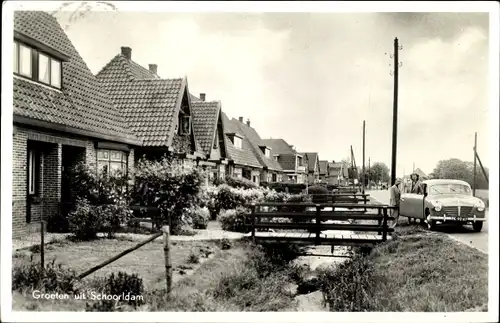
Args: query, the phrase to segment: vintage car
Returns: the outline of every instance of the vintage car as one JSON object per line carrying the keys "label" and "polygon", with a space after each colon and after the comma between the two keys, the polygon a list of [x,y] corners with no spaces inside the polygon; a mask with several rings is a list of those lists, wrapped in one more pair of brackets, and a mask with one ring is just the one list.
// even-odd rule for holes
{"label": "vintage car", "polygon": [[466,182],[459,180],[443,179],[423,180],[424,194],[402,193],[400,203],[400,215],[409,218],[409,221],[418,219],[422,222],[426,223],[429,229],[434,229],[437,224],[452,224],[461,225],[472,224],[474,231],[478,232],[482,230],[483,222],[486,221],[485,212],[485,203],[480,199],[472,196],[472,191],[470,185]]}

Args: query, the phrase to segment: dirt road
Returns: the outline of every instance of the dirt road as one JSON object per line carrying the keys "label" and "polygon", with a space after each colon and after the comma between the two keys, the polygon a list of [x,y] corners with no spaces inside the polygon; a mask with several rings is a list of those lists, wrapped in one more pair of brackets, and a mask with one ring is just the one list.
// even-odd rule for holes
{"label": "dirt road", "polygon": [[[464,227],[452,227],[446,226],[438,227],[436,231],[442,232],[454,239],[468,245],[481,251],[488,254],[488,221],[484,223],[483,230],[478,233],[474,232],[470,226]],[[367,191],[366,193],[370,194],[370,197],[374,198],[380,202],[385,204],[389,203],[389,190],[378,190],[376,191]],[[486,212],[486,217],[488,220],[488,209]],[[399,220],[402,221],[406,221],[406,217]]]}

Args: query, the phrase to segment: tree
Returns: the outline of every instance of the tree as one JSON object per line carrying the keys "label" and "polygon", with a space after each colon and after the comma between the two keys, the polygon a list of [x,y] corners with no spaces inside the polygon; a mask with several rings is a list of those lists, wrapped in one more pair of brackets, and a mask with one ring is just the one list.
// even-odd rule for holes
{"label": "tree", "polygon": [[[377,184],[379,181],[384,182],[389,182],[390,178],[389,169],[385,163],[379,162],[375,162],[375,163],[371,165],[369,171],[367,167],[365,167],[365,172],[367,173],[366,180],[375,181]],[[361,181],[363,175],[361,170],[360,173],[360,179]]]}
{"label": "tree", "polygon": [[[473,167],[473,162],[468,162],[460,160],[461,159],[452,158],[447,160],[442,160],[438,162],[432,174],[432,178],[441,179],[454,179],[461,180],[465,181],[471,185],[473,185],[473,176],[474,172]],[[481,189],[488,189],[488,184],[484,175],[478,164],[476,171],[476,188]],[[485,168],[486,175],[489,176],[489,172],[487,168]]]}

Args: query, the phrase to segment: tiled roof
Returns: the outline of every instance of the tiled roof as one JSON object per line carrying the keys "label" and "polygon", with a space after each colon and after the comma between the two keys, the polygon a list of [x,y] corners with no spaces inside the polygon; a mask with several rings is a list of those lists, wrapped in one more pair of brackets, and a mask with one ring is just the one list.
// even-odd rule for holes
{"label": "tiled roof", "polygon": [[[87,133],[93,137],[134,144],[140,144],[140,140],[132,133],[123,117],[113,105],[107,94],[102,88],[96,78],[91,72],[55,18],[48,13],[41,11],[15,11],[14,16],[14,30],[19,33],[54,49],[70,57],[68,62],[62,62],[62,87],[61,91],[28,81],[20,77],[14,77],[13,92],[13,109],[14,115],[47,122],[65,127],[70,127]],[[70,132],[70,128],[65,128]]]}
{"label": "tiled roof", "polygon": [[265,139],[261,141],[263,141],[265,145],[269,146],[273,151],[274,154],[295,154],[296,152],[285,140],[281,139]]}
{"label": "tiled roof", "polygon": [[224,112],[221,112],[222,116],[222,120],[225,134],[232,133],[239,134],[242,138],[242,149],[239,149],[234,146],[226,134],[224,137],[227,151],[228,158],[232,160],[236,165],[246,165],[257,168],[262,168],[261,164],[257,159],[252,150],[251,146],[249,142],[245,137],[241,130],[240,131],[238,125],[231,121]]}
{"label": "tiled roof", "polygon": [[248,140],[255,155],[261,164],[262,166],[266,167],[270,170],[279,171],[283,170],[281,166],[278,162],[273,159],[273,152],[271,148],[271,158],[265,156],[260,147],[261,146],[267,146],[258,134],[255,129],[233,118],[231,122],[239,127],[240,131],[244,134],[247,140]]}
{"label": "tiled roof", "polygon": [[321,175],[325,175],[327,174],[328,166],[328,161],[323,160],[322,162],[321,160],[319,161],[320,167],[320,173]]}
{"label": "tiled roof", "polygon": [[143,146],[170,146],[172,142],[175,121],[177,117],[182,98],[187,88],[187,79],[163,79],[159,78],[148,70],[119,54],[112,59],[96,76],[108,92],[115,105],[124,116],[130,127],[137,136],[143,140]]}
{"label": "tiled roof", "polygon": [[308,152],[304,153],[300,153],[307,158],[308,165],[308,169],[310,170],[314,170],[316,162],[318,158],[318,153],[314,152]]}
{"label": "tiled roof", "polygon": [[220,102],[216,101],[207,102],[203,101],[192,101],[193,129],[204,155],[210,155],[211,152],[220,112]]}

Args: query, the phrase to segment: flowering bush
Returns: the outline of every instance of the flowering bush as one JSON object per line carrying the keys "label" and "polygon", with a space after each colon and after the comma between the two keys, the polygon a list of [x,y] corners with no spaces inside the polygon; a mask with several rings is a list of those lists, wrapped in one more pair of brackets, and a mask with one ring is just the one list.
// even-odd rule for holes
{"label": "flowering bush", "polygon": [[187,210],[185,215],[189,218],[191,223],[192,223],[194,229],[206,229],[209,221],[210,219],[210,213],[207,207],[193,206],[188,209]]}
{"label": "flowering bush", "polygon": [[255,183],[245,178],[241,177],[242,178],[238,177],[227,176],[225,180],[225,183],[232,187],[237,188],[242,188],[247,189],[258,188],[259,186]]}
{"label": "flowering bush", "polygon": [[[71,207],[67,219],[68,226],[71,232],[79,239],[86,240],[97,238],[97,232],[108,232],[108,237],[112,237],[117,230],[129,219],[132,213],[129,207],[129,198],[126,185],[129,177],[119,172],[110,175],[106,174],[99,175],[87,166],[83,164],[79,164],[70,171],[71,190],[70,201],[66,201]],[[55,223],[50,223],[52,227],[56,226]]]}
{"label": "flowering bush", "polygon": [[184,167],[165,157],[160,160],[156,160],[152,161],[143,159],[138,162],[135,173],[135,186],[132,194],[132,198],[135,203],[144,206],[156,206],[162,211],[162,215],[166,221],[166,217],[170,217],[172,234],[176,234],[180,232],[187,219],[183,216],[186,209],[187,209],[199,202],[199,195],[205,179],[206,173],[198,167]]}
{"label": "flowering bush", "polygon": [[247,208],[239,206],[235,209],[231,209],[222,211],[219,217],[220,222],[223,230],[230,231],[246,233],[250,231],[249,227],[247,227],[251,222],[251,211]]}
{"label": "flowering bush", "polygon": [[200,192],[198,198],[200,207],[204,207],[208,208],[212,220],[215,220],[220,210],[218,209],[216,204],[218,192],[218,188],[216,186],[210,185],[209,186],[205,186]]}

